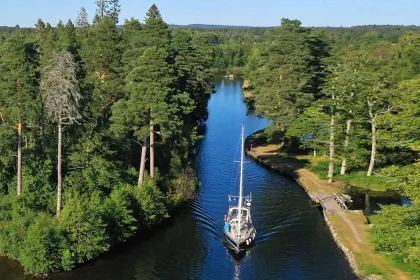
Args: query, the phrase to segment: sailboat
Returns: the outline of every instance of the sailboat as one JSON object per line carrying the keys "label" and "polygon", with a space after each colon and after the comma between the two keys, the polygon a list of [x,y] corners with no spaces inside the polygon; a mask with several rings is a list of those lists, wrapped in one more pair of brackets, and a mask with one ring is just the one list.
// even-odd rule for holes
{"label": "sailboat", "polygon": [[241,151],[240,172],[239,195],[237,196],[229,195],[229,208],[228,212],[225,216],[224,235],[227,240],[234,248],[237,252],[250,246],[255,240],[256,234],[256,230],[252,222],[251,215],[251,207],[252,197],[251,193],[244,197],[243,194],[243,173],[244,151],[244,127],[242,124],[241,143]]}

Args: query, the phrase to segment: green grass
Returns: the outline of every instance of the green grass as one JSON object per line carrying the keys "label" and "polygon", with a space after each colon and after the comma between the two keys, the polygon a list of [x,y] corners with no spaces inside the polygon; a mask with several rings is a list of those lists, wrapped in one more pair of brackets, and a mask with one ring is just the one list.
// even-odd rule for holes
{"label": "green grass", "polygon": [[377,215],[370,215],[365,217],[367,218],[367,219],[370,224],[376,224],[377,222]]}
{"label": "green grass", "polygon": [[[340,163],[336,162],[334,166],[334,180],[343,182],[348,185],[355,186],[359,188],[368,189],[374,191],[378,191],[383,192],[388,190],[392,190],[395,188],[393,187],[394,183],[390,178],[376,176],[372,176],[368,177],[365,171],[360,171],[351,173],[344,175],[339,175],[340,169]],[[327,180],[328,168],[329,162],[324,160],[314,163],[310,163],[305,167],[309,170],[317,174],[322,180]]]}
{"label": "green grass", "polygon": [[394,267],[395,267],[404,271],[408,272],[414,276],[414,279],[420,279],[420,267],[419,267],[405,263],[402,262],[402,261],[387,257]]}
{"label": "green grass", "polygon": [[384,177],[374,176],[369,176],[371,177],[366,176],[366,172],[360,171],[358,172],[352,173],[345,175],[336,175],[335,180],[344,182],[350,185],[368,189],[375,191],[385,191],[394,189],[392,180],[388,178]]}
{"label": "green grass", "polygon": [[360,265],[360,270],[362,271],[363,275],[382,275],[384,274],[383,271],[374,265],[368,264],[364,264]]}

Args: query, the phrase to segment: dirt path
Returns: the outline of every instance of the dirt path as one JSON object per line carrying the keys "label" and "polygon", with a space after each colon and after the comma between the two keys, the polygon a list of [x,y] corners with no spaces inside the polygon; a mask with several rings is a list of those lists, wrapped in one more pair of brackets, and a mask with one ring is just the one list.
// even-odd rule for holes
{"label": "dirt path", "polygon": [[348,217],[344,210],[340,210],[342,211],[336,211],[336,215],[337,213],[347,224],[351,230],[354,236],[355,240],[359,243],[364,243],[360,236],[359,235],[353,223]]}

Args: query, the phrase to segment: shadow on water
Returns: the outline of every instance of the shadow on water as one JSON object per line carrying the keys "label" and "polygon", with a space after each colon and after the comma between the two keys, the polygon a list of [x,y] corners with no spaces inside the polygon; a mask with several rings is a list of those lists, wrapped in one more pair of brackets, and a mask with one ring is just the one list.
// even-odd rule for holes
{"label": "shadow on water", "polygon": [[351,196],[353,201],[349,208],[352,210],[363,210],[365,215],[373,215],[385,205],[389,205],[393,204],[400,205],[411,205],[410,201],[399,194],[397,192],[391,191],[384,192],[384,191],[377,192],[360,188],[354,187],[350,187],[348,191],[349,195]]}

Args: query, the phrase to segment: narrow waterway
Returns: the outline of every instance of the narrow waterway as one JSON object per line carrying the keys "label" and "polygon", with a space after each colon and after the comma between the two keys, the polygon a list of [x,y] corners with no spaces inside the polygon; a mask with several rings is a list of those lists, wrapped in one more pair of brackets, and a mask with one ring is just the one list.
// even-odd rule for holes
{"label": "narrow waterway", "polygon": [[[55,274],[51,279],[63,280],[72,279],[106,280],[111,279],[129,280],[136,279],[280,279],[328,279],[355,279],[347,262],[335,243],[324,222],[321,212],[313,205],[304,190],[292,180],[269,171],[253,162],[245,163],[244,187],[246,192],[252,191],[253,201],[252,218],[257,230],[257,242],[242,258],[235,258],[223,242],[223,218],[228,206],[227,195],[237,193],[238,179],[238,164],[233,161],[238,159],[241,123],[244,122],[246,135],[265,127],[268,123],[265,119],[247,114],[241,91],[241,80],[216,80],[216,92],[209,102],[209,117],[204,138],[200,144],[198,159],[198,172],[201,183],[196,199],[178,212],[172,219],[167,227],[157,230],[151,235],[129,244],[116,251],[72,272]],[[0,262],[0,280],[19,279],[26,279],[16,265]]]}

